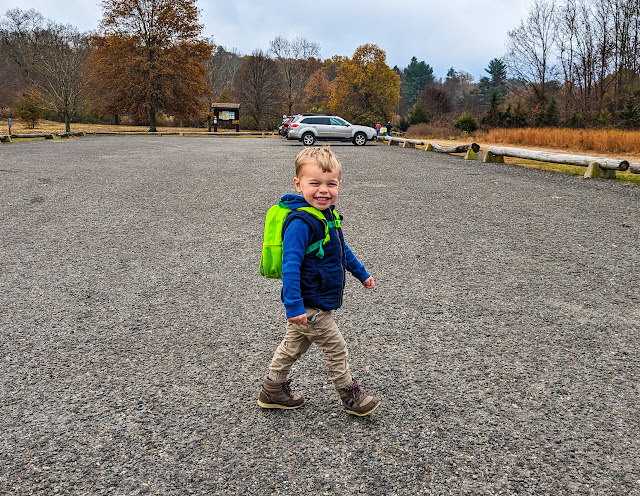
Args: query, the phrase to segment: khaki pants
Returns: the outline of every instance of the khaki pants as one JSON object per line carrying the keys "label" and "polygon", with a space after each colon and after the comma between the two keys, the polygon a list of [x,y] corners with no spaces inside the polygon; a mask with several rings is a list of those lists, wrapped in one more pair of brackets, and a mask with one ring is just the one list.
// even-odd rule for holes
{"label": "khaki pants", "polygon": [[286,380],[294,363],[306,352],[312,343],[316,344],[323,350],[323,358],[329,377],[334,383],[337,389],[352,384],[352,379],[348,364],[348,354],[346,343],[335,322],[332,312],[324,311],[314,308],[306,308],[308,321],[306,325],[298,325],[287,323],[285,336],[275,352],[271,363],[269,376],[275,381],[282,381]]}

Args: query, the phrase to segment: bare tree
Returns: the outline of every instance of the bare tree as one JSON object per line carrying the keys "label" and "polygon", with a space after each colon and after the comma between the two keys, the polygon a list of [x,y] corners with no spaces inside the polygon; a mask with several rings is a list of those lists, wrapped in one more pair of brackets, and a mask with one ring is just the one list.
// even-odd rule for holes
{"label": "bare tree", "polygon": [[[640,0],[608,0],[610,14],[612,18],[612,25],[614,36],[612,41],[613,47],[613,64],[615,80],[614,105],[618,109],[625,97],[625,93],[629,93],[633,84],[638,82],[638,78],[640,50],[640,41],[638,31],[640,27]],[[602,4],[606,0],[601,0]]]}
{"label": "bare tree", "polygon": [[[236,49],[229,50],[222,46],[218,46],[212,54],[206,64],[207,70],[207,83],[211,88],[211,92],[214,97],[220,94],[225,88],[230,86],[235,76],[243,64],[243,59]],[[213,45],[213,39],[209,42]]]}
{"label": "bare tree", "polygon": [[253,121],[256,129],[263,125],[267,126],[276,120],[273,116],[279,116],[282,109],[282,91],[283,83],[281,74],[275,61],[261,50],[255,50],[251,56],[247,57],[244,64],[234,79],[232,92],[237,101],[241,104],[244,111]]}
{"label": "bare tree", "polygon": [[64,118],[66,131],[70,132],[70,121],[80,106],[85,83],[85,72],[90,48],[88,35],[79,32],[76,28],[46,20],[34,10],[24,11],[13,9],[8,11],[2,22],[0,40],[7,50],[11,59],[20,72],[26,85],[32,85],[40,91],[47,106],[56,111]]}
{"label": "bare tree", "polygon": [[544,102],[547,97],[547,82],[556,75],[557,69],[554,58],[554,44],[556,40],[556,5],[551,0],[534,0],[530,7],[527,17],[516,29],[508,32],[506,61],[512,74],[525,83],[534,93],[539,101]]}
{"label": "bare tree", "polygon": [[24,11],[18,8],[8,10],[0,20],[0,42],[3,46],[5,53],[13,64],[13,69],[17,68],[25,85],[31,85],[34,79],[33,70],[36,66],[35,61],[37,57],[38,50],[42,45],[42,37],[44,37],[46,20],[42,15],[33,9]]}
{"label": "bare tree", "polygon": [[90,47],[88,36],[78,32],[76,28],[69,26],[54,25],[49,28],[48,32],[49,36],[39,54],[37,85],[45,97],[46,101],[58,111],[64,118],[66,132],[70,132],[70,121],[81,105],[83,93],[85,89],[85,75]]}
{"label": "bare tree", "polygon": [[315,65],[309,63],[311,59],[316,59],[319,57],[320,49],[319,45],[310,41],[303,37],[297,37],[290,41],[283,37],[279,36],[270,42],[270,51],[274,54],[277,59],[282,71],[285,83],[285,94],[287,103],[288,115],[292,115],[294,106],[302,101],[304,89],[312,73],[319,69],[320,61]]}

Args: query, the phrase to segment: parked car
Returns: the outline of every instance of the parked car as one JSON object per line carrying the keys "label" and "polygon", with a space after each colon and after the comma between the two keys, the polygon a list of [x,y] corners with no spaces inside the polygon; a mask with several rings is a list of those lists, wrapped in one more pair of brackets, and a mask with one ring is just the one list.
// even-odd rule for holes
{"label": "parked car", "polygon": [[368,141],[376,139],[377,133],[375,129],[367,126],[354,125],[337,116],[329,115],[308,115],[300,114],[293,119],[289,125],[287,139],[294,140],[300,140],[304,145],[311,146],[318,140],[349,141],[358,146],[364,146]]}

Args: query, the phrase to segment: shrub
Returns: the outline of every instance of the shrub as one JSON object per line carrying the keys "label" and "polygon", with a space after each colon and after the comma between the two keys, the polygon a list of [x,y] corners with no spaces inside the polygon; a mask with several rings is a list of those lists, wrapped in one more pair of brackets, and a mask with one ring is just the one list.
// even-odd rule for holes
{"label": "shrub", "polygon": [[404,117],[400,119],[397,125],[397,126],[402,132],[406,132],[409,127],[410,127],[410,123],[408,119],[407,121]]}
{"label": "shrub", "polygon": [[29,124],[32,130],[34,129],[37,121],[43,117],[44,107],[44,101],[41,94],[34,88],[30,88],[20,95],[16,102],[16,113],[21,119]]}
{"label": "shrub", "polygon": [[528,123],[529,119],[529,115],[527,111],[519,103],[510,115],[508,119],[510,127],[519,128],[526,127]]}
{"label": "shrub", "polygon": [[598,115],[594,116],[594,119],[602,125],[607,128],[611,127],[612,120],[612,116],[610,112],[608,110],[604,109]]}
{"label": "shrub", "polygon": [[574,128],[585,128],[586,124],[586,121],[582,114],[574,111],[570,117],[565,123],[566,127]]}
{"label": "shrub", "polygon": [[546,127],[548,126],[553,127],[558,125],[558,108],[556,100],[552,97],[549,101],[543,108],[537,107],[535,111],[534,118],[535,126],[540,127]]}
{"label": "shrub", "polygon": [[462,131],[466,133],[471,134],[476,131],[479,127],[477,119],[472,115],[465,112],[459,116],[457,120],[453,123],[453,127]]}

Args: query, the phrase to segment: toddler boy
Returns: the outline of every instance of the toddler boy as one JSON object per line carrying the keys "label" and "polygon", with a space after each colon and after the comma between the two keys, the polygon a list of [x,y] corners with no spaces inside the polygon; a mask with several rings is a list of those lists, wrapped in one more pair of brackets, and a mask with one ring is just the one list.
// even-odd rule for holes
{"label": "toddler boy", "polygon": [[[283,226],[282,300],[286,310],[287,323],[285,336],[275,352],[259,395],[258,404],[263,408],[295,409],[301,407],[305,401],[302,395],[291,392],[289,374],[294,363],[315,343],[321,348],[328,373],[348,414],[363,416],[372,413],[380,404],[379,398],[366,394],[362,386],[353,380],[349,369],[346,343],[334,320],[332,311],[341,307],[347,271],[359,279],[365,288],[374,289],[374,281],[346,244],[341,229],[341,218],[333,211],[341,180],[341,163],[328,146],[318,148],[306,148],[295,157],[296,175],[293,181],[299,195],[285,194],[281,199],[293,212],[288,215]],[[324,254],[320,259],[318,249],[306,254],[308,247],[326,235],[321,221],[305,211],[293,209],[310,206],[322,211],[329,227],[330,241],[322,246]]]}

